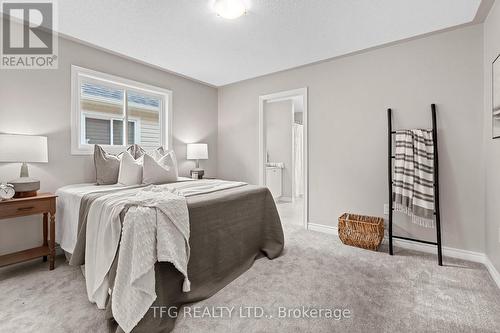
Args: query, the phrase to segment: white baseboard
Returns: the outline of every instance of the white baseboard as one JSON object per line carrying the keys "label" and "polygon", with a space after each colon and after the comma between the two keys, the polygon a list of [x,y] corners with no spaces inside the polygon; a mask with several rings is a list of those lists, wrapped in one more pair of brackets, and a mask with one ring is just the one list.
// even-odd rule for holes
{"label": "white baseboard", "polygon": [[293,202],[292,197],[281,196],[277,198],[276,199],[277,203],[283,202],[284,203],[288,203]]}
{"label": "white baseboard", "polygon": [[498,271],[494,266],[490,260],[486,255],[484,264],[488,270],[492,278],[495,282],[500,289],[500,274]]}
{"label": "white baseboard", "polygon": [[[474,262],[481,263],[486,267],[492,278],[500,289],[500,274],[491,262],[487,256],[483,253],[442,246],[443,256]],[[394,245],[406,249],[427,253],[436,253],[436,246],[428,244],[418,243],[400,239],[393,239]],[[338,235],[338,231],[337,227],[330,226],[313,223],[308,223],[308,230],[320,232],[333,235]],[[388,244],[388,239],[386,235],[382,243]]]}
{"label": "white baseboard", "polygon": [[[478,252],[471,251],[454,248],[442,246],[443,256],[457,259],[480,263],[484,265],[487,269],[495,283],[500,289],[500,274],[494,266],[486,254]],[[435,245],[418,243],[405,240],[397,239],[393,239],[394,245],[403,248],[427,253],[431,253],[435,254],[437,250]],[[384,243],[388,243],[387,238],[384,238]]]}
{"label": "white baseboard", "polygon": [[318,224],[308,222],[308,230],[320,232],[328,234],[338,235],[338,230],[336,226],[329,226]]}
{"label": "white baseboard", "polygon": [[[469,261],[481,263],[485,264],[485,259],[486,257],[484,253],[470,251],[443,246],[442,245],[443,256]],[[419,243],[406,240],[398,239],[393,238],[394,245],[402,248],[421,252],[428,253],[437,254],[437,247],[434,245]],[[388,238],[386,237],[383,242],[384,244],[388,244]]]}

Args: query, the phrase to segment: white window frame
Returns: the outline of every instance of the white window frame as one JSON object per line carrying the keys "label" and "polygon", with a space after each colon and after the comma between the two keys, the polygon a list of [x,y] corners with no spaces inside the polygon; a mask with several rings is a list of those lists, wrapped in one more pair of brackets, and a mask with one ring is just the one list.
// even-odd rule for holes
{"label": "white window frame", "polygon": [[[94,150],[94,145],[85,143],[85,133],[83,127],[83,122],[85,111],[81,109],[81,83],[91,81],[124,90],[124,104],[127,99],[127,90],[132,90],[138,92],[142,92],[146,94],[161,97],[162,102],[160,106],[160,142],[165,149],[171,149],[172,145],[172,91],[116,76],[72,65],[71,71],[71,155],[92,155]],[[103,148],[110,153],[120,153],[126,149],[126,145],[103,145]],[[130,121],[136,121],[136,126],[135,141],[138,142],[140,137],[140,127],[136,118],[129,118],[126,114],[124,120],[126,125]],[[127,139],[128,126],[124,126],[124,135]],[[92,113],[90,117],[99,118],[98,113]],[[114,119],[108,115],[105,119]]]}

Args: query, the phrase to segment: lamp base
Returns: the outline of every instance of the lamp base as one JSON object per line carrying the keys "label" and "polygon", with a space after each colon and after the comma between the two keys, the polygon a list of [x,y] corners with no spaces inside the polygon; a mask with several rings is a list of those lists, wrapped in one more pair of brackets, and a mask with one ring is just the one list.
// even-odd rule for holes
{"label": "lamp base", "polygon": [[40,188],[40,181],[36,179],[28,177],[23,177],[10,181],[9,184],[13,184],[15,192],[15,198],[20,198],[36,196],[37,192]]}
{"label": "lamp base", "polygon": [[196,168],[192,170],[191,169],[190,174],[192,179],[202,179],[204,174],[204,169]]}
{"label": "lamp base", "polygon": [[33,197],[37,196],[37,191],[30,191],[28,192],[16,192],[13,198],[24,198]]}

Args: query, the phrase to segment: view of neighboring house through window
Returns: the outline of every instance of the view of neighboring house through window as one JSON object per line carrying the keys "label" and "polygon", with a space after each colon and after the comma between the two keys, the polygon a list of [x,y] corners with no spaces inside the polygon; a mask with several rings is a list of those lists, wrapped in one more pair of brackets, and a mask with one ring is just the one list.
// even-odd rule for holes
{"label": "view of neighboring house through window", "polygon": [[[133,128],[137,134],[137,139],[133,142],[139,144],[146,150],[156,148],[161,145],[160,126],[160,111],[161,101],[157,98],[138,92],[128,91],[127,98],[127,104],[129,124],[129,128]],[[129,138],[135,138],[132,134],[132,137],[129,130]],[[135,128],[132,124],[135,124]]]}
{"label": "view of neighboring house through window", "polygon": [[[167,110],[168,103],[167,99],[170,98],[170,92],[148,86],[148,89],[141,89],[143,85],[138,83],[137,87],[131,85],[128,80],[126,85],[117,78],[116,82],[110,81],[108,76],[102,80],[93,72],[94,76],[80,75],[74,75],[79,94],[76,106],[78,110],[73,111],[79,119],[79,128],[71,130],[78,130],[78,146],[75,150],[83,150],[90,153],[92,145],[97,144],[105,146],[110,150],[115,150],[135,143],[141,145],[146,151],[168,144],[168,133],[169,128]],[[74,71],[80,71],[76,67]]]}
{"label": "view of neighboring house through window", "polygon": [[[160,99],[138,92],[117,89],[94,83],[83,83],[81,87],[81,108],[83,130],[84,143],[90,144],[113,145],[129,145],[135,143],[139,144],[146,149],[154,149],[161,145],[160,120],[160,109],[161,103]],[[128,123],[127,134],[125,134],[124,125],[126,117]],[[124,94],[127,94],[127,102],[124,104]]]}

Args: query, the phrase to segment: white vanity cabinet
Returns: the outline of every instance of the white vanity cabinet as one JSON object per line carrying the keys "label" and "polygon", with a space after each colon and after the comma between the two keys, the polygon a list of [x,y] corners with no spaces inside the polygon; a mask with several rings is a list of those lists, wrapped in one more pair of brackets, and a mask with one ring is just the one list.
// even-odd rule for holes
{"label": "white vanity cabinet", "polygon": [[273,196],[276,199],[282,196],[282,168],[278,167],[266,167],[266,184]]}

